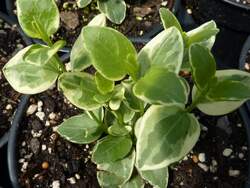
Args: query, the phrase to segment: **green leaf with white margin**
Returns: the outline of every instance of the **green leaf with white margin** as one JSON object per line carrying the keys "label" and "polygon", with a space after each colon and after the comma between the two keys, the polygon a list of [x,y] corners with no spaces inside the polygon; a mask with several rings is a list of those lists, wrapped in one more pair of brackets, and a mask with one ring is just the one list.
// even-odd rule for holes
{"label": "green leaf with white margin", "polygon": [[23,60],[23,57],[32,46],[30,46],[25,48],[20,51],[11,59],[9,61],[3,68],[3,73],[7,80],[14,89],[20,93],[27,94],[35,94],[40,93],[46,90],[52,86],[55,82],[60,72],[58,63],[57,62],[54,58],[50,59],[46,64],[34,64],[28,63]]}
{"label": "green leaf with white margin", "polygon": [[136,122],[134,128],[134,134],[137,139],[138,139],[139,134],[141,126],[141,122],[142,118],[141,116]]}
{"label": "green leaf with white margin", "polygon": [[178,29],[174,28],[176,27],[172,27],[166,30],[165,30],[160,33],[155,37],[139,52],[138,56],[138,60],[140,67],[140,77],[144,75],[151,66],[155,66],[169,69],[169,71],[172,71],[178,74],[180,70],[183,59],[184,47],[182,36]]}
{"label": "green leaf with white margin", "polygon": [[93,113],[95,117],[93,117],[93,115],[89,112],[91,111],[85,111],[85,112],[90,118],[94,120],[96,116],[96,118],[97,118],[99,122],[103,122],[104,116],[104,111],[103,107],[100,108],[90,112],[94,112]]}
{"label": "green leaf with white margin", "polygon": [[[101,186],[103,185],[107,186],[116,185],[120,185],[128,181],[130,178],[132,174],[134,168],[135,160],[135,151],[133,150],[130,155],[123,159],[118,161],[101,164],[97,165],[97,169],[102,171],[98,171],[99,175],[98,177],[98,181]],[[112,178],[116,179],[116,181],[112,180]]]}
{"label": "green leaf with white margin", "polygon": [[113,110],[118,110],[120,107],[121,103],[124,98],[125,88],[120,85],[117,85],[114,89],[112,98],[111,99],[109,102],[109,107]]}
{"label": "green leaf with white margin", "polygon": [[102,130],[101,126],[95,121],[85,114],[80,115],[74,116],[68,119],[64,122],[58,127],[57,132],[63,137],[69,141],[73,143],[80,144],[87,144],[96,141],[101,135],[103,131]]}
{"label": "green leaf with white margin", "polygon": [[164,8],[160,8],[159,12],[160,14],[161,21],[165,29],[167,29],[174,26],[175,27],[182,33],[183,31],[181,26],[178,20],[172,12],[168,9]]}
{"label": "green leaf with white margin", "polygon": [[206,23],[205,23],[199,27],[186,33],[188,40],[187,42],[187,46],[191,46],[193,43],[197,43],[204,42],[210,39],[210,38],[215,36],[219,31],[219,29],[217,27],[215,22],[214,21],[210,21]]}
{"label": "green leaf with white margin", "polygon": [[109,80],[104,77],[98,72],[96,72],[95,75],[95,81],[98,89],[102,94],[106,94],[112,92],[114,88],[114,81]]}
{"label": "green leaf with white margin", "polygon": [[105,14],[101,14],[103,13],[99,14],[92,19],[88,24],[88,26],[104,26],[102,27],[106,26],[106,18]]}
{"label": "green leaf with white margin", "polygon": [[37,38],[42,39],[46,42],[48,42],[50,36],[54,34],[58,29],[60,20],[59,11],[56,4],[54,0],[17,0],[16,3],[18,20],[22,28],[27,35],[33,38]]}
{"label": "green leaf with white margin", "polygon": [[23,58],[27,63],[34,64],[41,64],[39,65],[45,64],[63,47],[65,46],[66,42],[62,40],[59,41],[58,41],[51,47],[50,47],[43,45],[39,44],[35,44],[31,45],[30,49],[26,52]]}
{"label": "green leaf with white margin", "polygon": [[130,137],[117,137],[111,136],[109,135],[98,141],[93,150],[92,159],[96,164],[99,164],[113,162],[122,159],[131,151],[132,145],[132,141]]}
{"label": "green leaf with white margin", "polygon": [[137,141],[136,147],[137,153],[136,158],[136,162],[137,168],[141,171],[160,169],[168,166],[171,164],[180,160],[193,148],[197,141],[199,137],[200,133],[200,126],[197,120],[193,115],[186,112],[178,106],[173,105],[165,106],[156,106],[152,105],[146,112],[142,118],[140,125],[140,129]]}
{"label": "green leaf with white margin", "polygon": [[84,43],[85,47],[93,61],[93,66],[105,77],[110,80],[116,81],[123,79],[125,75],[130,74],[134,78],[136,77],[138,70],[137,58],[137,54],[135,49],[133,45],[124,35],[117,31],[111,28],[105,27],[98,27],[88,26],[83,29],[83,33]]}
{"label": "green leaf with white margin", "polygon": [[77,0],[77,5],[79,8],[83,8],[89,5],[92,1],[93,0]]}
{"label": "green leaf with white margin", "polygon": [[171,104],[171,103],[183,105],[187,103],[188,97],[188,93],[186,86],[183,81],[179,76],[172,72],[167,72],[169,71],[163,68],[154,67],[149,70],[147,74],[136,83],[133,89],[135,96],[136,96],[142,100],[151,104]]}
{"label": "green leaf with white margin", "polygon": [[199,90],[202,90],[208,87],[209,87],[210,81],[215,77],[216,69],[216,63],[214,58],[209,49],[199,44],[194,44],[190,47],[189,54],[189,60],[191,67],[193,79],[194,79],[195,83]]}
{"label": "green leaf with white margin", "polygon": [[123,101],[120,105],[119,109],[115,111],[112,111],[112,112],[116,118],[122,122],[122,123],[126,123],[125,124],[130,122],[133,118],[135,114],[136,113],[132,110],[126,105],[125,104]]}
{"label": "green leaf with white margin", "polygon": [[106,15],[107,18],[112,22],[117,24],[121,24],[125,18],[126,14],[126,4],[124,0],[98,0],[97,3],[99,10]]}
{"label": "green leaf with white margin", "polygon": [[143,188],[145,184],[145,183],[142,178],[138,175],[137,175],[133,177],[123,185],[119,187],[122,188]]}
{"label": "green leaf with white margin", "polygon": [[79,72],[70,72],[66,73],[63,73],[59,78],[59,87],[63,92],[65,96],[71,103],[79,108],[90,111],[93,110],[97,109],[103,105],[99,104],[95,99],[94,101],[94,96],[99,93],[99,92],[95,83],[94,78],[93,76],[87,73]]}
{"label": "green leaf with white margin", "polygon": [[139,172],[143,178],[144,179],[150,183],[155,188],[166,188],[168,184],[169,173],[168,172],[168,167],[163,168],[154,170],[142,171]]}
{"label": "green leaf with white margin", "polygon": [[[197,106],[199,110],[206,114],[215,116],[216,115],[223,115],[231,112],[235,110],[241,106],[246,100],[246,99],[239,100],[233,101],[216,101],[211,99],[205,98],[197,105]],[[232,81],[233,80],[241,83],[248,87],[250,86],[250,74],[246,72],[238,70],[222,70],[216,72],[216,75],[218,82],[228,81]],[[197,91],[196,87],[194,87],[192,93],[193,98],[197,95]],[[215,92],[217,91],[212,91]]]}

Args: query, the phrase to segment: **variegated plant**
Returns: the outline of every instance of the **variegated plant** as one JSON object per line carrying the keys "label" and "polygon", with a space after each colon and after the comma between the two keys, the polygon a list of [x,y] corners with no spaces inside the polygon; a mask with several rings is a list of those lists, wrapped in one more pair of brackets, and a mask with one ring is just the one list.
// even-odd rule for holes
{"label": "variegated plant", "polygon": [[[213,21],[207,23],[190,32],[184,32],[174,15],[166,9],[161,9],[160,14],[165,29],[154,38],[137,54],[133,45],[124,35],[113,29],[104,26],[105,18],[101,15],[95,18],[88,26],[84,27],[72,50],[70,60],[71,70],[66,71],[64,66],[55,53],[65,44],[62,40],[52,44],[50,37],[58,29],[59,15],[53,0],[47,0],[47,4],[30,4],[31,0],[17,0],[19,22],[27,35],[42,39],[47,45],[34,44],[22,50],[6,64],[3,70],[5,76],[14,89],[24,94],[35,94],[45,91],[57,82],[59,88],[70,102],[79,108],[85,110],[82,114],[72,117],[61,124],[58,129],[58,133],[66,139],[74,143],[82,144],[95,143],[91,160],[98,165],[97,177],[101,187],[141,188],[147,182],[158,188],[165,188],[168,183],[168,170],[170,165],[182,159],[192,148],[198,140],[200,133],[200,124],[192,112],[195,107],[209,115],[220,115],[228,113],[236,109],[250,97],[250,74],[236,70],[228,70],[216,71],[216,64],[214,58],[209,50],[213,45],[218,29]],[[178,75],[182,68],[191,70],[194,85],[191,92],[190,87],[186,80]],[[83,71],[90,66],[94,67],[96,71],[95,76]],[[192,101],[189,106],[188,96],[192,94]]]}
{"label": "variegated plant", "polygon": [[[97,0],[97,4],[98,8],[102,14],[103,13],[111,22],[118,24],[121,24],[125,18],[126,14],[126,4],[124,0]],[[89,5],[92,1],[93,0],[77,0],[77,3],[78,7],[83,8]]]}

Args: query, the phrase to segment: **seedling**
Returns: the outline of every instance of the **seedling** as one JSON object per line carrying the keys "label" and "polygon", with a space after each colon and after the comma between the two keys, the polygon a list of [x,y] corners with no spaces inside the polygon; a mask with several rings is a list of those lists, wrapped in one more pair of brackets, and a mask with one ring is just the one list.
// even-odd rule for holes
{"label": "seedling", "polygon": [[[125,18],[126,14],[126,4],[124,0],[97,0],[97,6],[101,13],[105,14],[106,17],[112,22],[117,24],[121,24]],[[89,5],[92,1],[93,0],[78,0],[77,3],[78,7],[83,8]]]}
{"label": "seedling", "polygon": [[[195,107],[207,115],[223,115],[236,109],[250,98],[250,74],[237,70],[226,70],[216,71],[216,64],[213,56],[209,50],[213,45],[218,30],[213,20],[189,32],[184,32],[174,15],[168,9],[161,9],[160,14],[165,29],[154,38],[137,54],[136,50],[133,45],[124,35],[113,29],[104,26],[103,16],[96,17],[89,26],[84,27],[72,50],[70,60],[71,70],[66,71],[63,64],[55,54],[65,43],[61,41],[52,44],[50,37],[58,28],[59,15],[53,0],[46,0],[46,4],[33,0],[17,0],[19,22],[23,29],[29,36],[43,39],[49,46],[36,44],[29,46],[22,50],[7,63],[3,70],[5,76],[13,88],[21,93],[32,94],[43,92],[56,82],[59,88],[70,102],[79,108],[85,110],[82,114],[69,118],[59,126],[58,133],[71,142],[79,144],[95,143],[92,156],[92,161],[97,164],[98,171],[97,175],[100,186],[105,187],[140,188],[147,182],[155,187],[164,188],[168,185],[168,170],[170,165],[179,161],[187,155],[196,143],[200,134],[200,124],[192,112]],[[190,86],[185,79],[179,76],[179,72],[184,68],[191,71],[194,84],[191,93]],[[95,76],[83,71],[91,65],[96,69]],[[35,9],[31,15],[26,12]],[[192,102],[187,100],[192,94]]]}

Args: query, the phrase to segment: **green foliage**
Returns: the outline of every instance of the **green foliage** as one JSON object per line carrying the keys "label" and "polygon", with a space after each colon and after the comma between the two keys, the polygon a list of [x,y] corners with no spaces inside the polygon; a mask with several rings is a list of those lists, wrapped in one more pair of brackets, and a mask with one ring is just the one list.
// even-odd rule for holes
{"label": "green foliage", "polygon": [[[113,29],[105,26],[105,19],[102,13],[92,20],[89,25],[83,28],[81,33],[74,45],[70,57],[70,70],[67,71],[57,55],[58,50],[65,45],[65,41],[59,41],[53,44],[49,37],[57,30],[59,21],[58,11],[53,0],[18,0],[17,4],[19,21],[25,32],[30,36],[43,39],[48,45],[31,45],[18,52],[3,68],[4,75],[14,89],[24,94],[36,94],[44,91],[57,82],[58,87],[72,104],[81,109],[85,110],[83,114],[71,117],[59,126],[58,133],[67,140],[79,144],[94,143],[92,161],[96,163],[98,169],[97,176],[99,184],[103,187],[138,188],[144,187],[145,181],[157,188],[166,188],[168,181],[168,170],[170,165],[179,161],[190,151],[197,141],[200,133],[200,126],[192,111],[195,107],[209,115],[223,115],[236,109],[250,98],[250,74],[237,70],[226,70],[216,71],[216,64],[213,56],[210,51],[218,31],[217,27],[213,21],[204,24],[196,29],[189,32],[184,32],[178,21],[172,13],[164,8],[160,10],[161,17],[165,30],[160,33],[147,44],[137,53],[134,46],[124,35]],[[189,84],[185,79],[179,76],[179,72],[184,67],[191,71],[194,84],[191,94]],[[116,1],[109,0],[99,3],[100,9],[116,2],[123,5],[123,1]],[[117,14],[113,8],[105,7],[105,14],[109,18]],[[79,5],[84,6],[91,1],[78,1]],[[91,66],[94,74],[87,73],[85,69]],[[192,101],[187,102],[192,94]]]}
{"label": "green foliage", "polygon": [[[98,9],[112,22],[117,24],[121,24],[125,18],[126,14],[126,4],[124,0],[97,0]],[[93,1],[91,0],[78,0],[77,3],[77,5],[81,8],[83,8],[90,4]]]}

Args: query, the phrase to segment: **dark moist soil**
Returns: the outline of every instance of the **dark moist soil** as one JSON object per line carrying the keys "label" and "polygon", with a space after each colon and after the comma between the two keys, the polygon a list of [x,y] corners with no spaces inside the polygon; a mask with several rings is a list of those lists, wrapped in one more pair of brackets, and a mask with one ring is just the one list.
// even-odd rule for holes
{"label": "dark moist soil", "polygon": [[11,26],[4,21],[0,18],[0,138],[5,134],[8,129],[9,129],[10,125],[11,118],[18,102],[18,97],[19,99],[20,94],[19,94],[13,90],[4,77],[2,70],[3,67],[12,56],[18,51],[24,47],[24,43],[20,35],[17,30],[16,26]]}
{"label": "dark moist soil", "polygon": [[[65,119],[82,112],[74,107],[59,93],[53,89],[43,93],[32,97],[27,112],[30,113],[30,109],[34,108],[33,112],[25,117],[21,124],[22,128],[18,144],[19,155],[18,157],[19,163],[18,168],[20,184],[24,187],[41,188],[50,187],[57,188],[56,184],[61,186],[59,187],[99,188],[96,177],[96,167],[90,159],[92,145],[78,145],[70,143],[59,136],[55,131],[57,126]],[[174,166],[170,172],[170,188],[200,188],[204,187],[211,188],[235,188],[241,187],[246,179],[248,162],[248,148],[245,129],[240,118],[238,113],[234,112],[226,116],[220,117],[211,117],[198,113],[199,121],[203,124],[200,139],[192,151],[181,163]],[[223,156],[223,150],[233,150],[229,157]],[[205,157],[205,162],[201,159]],[[44,164],[46,168],[42,167]]]}
{"label": "dark moist soil", "polygon": [[[247,177],[248,158],[248,148],[246,130],[238,113],[234,112],[226,116],[218,117],[210,117],[199,113],[199,122],[203,125],[200,138],[198,142],[190,154],[179,164],[174,167],[170,174],[170,188],[238,188],[243,187]],[[232,152],[229,156],[225,156],[226,151],[230,151]],[[204,162],[198,158],[205,158]]]}

